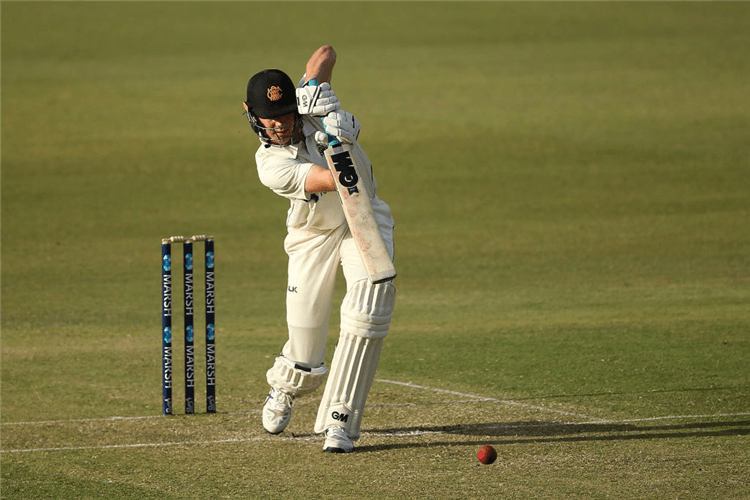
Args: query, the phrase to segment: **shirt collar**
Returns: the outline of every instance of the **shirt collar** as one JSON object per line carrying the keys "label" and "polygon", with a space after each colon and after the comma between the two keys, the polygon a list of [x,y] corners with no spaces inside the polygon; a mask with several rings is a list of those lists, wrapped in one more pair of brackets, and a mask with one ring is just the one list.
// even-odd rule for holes
{"label": "shirt collar", "polygon": [[270,145],[265,145],[263,146],[266,150],[267,153],[273,154],[277,156],[297,159],[299,152],[299,143],[295,143],[297,144],[281,147]]}

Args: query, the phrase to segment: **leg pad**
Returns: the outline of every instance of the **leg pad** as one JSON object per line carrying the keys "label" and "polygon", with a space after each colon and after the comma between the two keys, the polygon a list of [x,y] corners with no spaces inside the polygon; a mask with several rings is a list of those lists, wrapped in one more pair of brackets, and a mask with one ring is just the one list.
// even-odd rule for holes
{"label": "leg pad", "polygon": [[323,398],[320,405],[315,426],[315,433],[323,433],[331,426],[344,427],[352,441],[359,438],[361,421],[366,399],[372,384],[382,348],[383,339],[367,339],[342,332],[332,363],[332,373],[326,386]]}
{"label": "leg pad", "polygon": [[355,283],[348,291],[341,306],[341,333],[331,365],[331,374],[327,383],[319,409],[315,427],[315,433],[321,433],[334,426],[343,427],[352,441],[359,439],[361,420],[367,397],[373,381],[382,349],[384,337],[388,334],[391,318],[395,303],[396,290],[392,283],[371,284],[367,279]]}

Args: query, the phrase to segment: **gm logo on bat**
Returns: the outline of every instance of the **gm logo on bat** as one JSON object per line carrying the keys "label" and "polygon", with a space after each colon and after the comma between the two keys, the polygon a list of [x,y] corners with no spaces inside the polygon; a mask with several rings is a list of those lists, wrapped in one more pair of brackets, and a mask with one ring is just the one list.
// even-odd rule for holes
{"label": "gm logo on bat", "polygon": [[339,183],[348,189],[349,194],[358,193],[359,191],[356,185],[358,181],[358,176],[354,167],[353,166],[353,162],[349,153],[350,152],[343,152],[331,155],[331,159],[335,169],[339,173]]}

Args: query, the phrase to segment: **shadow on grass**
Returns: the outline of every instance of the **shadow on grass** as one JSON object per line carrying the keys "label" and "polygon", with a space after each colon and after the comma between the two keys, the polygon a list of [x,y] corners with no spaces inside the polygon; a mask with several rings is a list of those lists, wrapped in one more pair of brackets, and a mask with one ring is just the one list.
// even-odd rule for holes
{"label": "shadow on grass", "polygon": [[477,444],[474,440],[466,442],[442,440],[438,442],[420,440],[424,435],[430,433],[484,437],[483,444],[504,445],[561,442],[582,442],[694,438],[706,438],[726,436],[742,436],[750,434],[750,420],[730,422],[699,422],[652,426],[617,423],[560,423],[537,421],[445,426],[423,426],[368,430],[369,435],[409,437],[413,433],[415,440],[407,443],[383,444],[356,447],[355,451],[362,452],[422,447],[466,445]]}

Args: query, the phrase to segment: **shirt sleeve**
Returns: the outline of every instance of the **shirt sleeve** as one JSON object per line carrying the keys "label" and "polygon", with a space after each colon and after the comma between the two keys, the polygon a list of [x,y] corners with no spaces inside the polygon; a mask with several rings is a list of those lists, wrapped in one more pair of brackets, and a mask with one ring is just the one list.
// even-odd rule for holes
{"label": "shirt sleeve", "polygon": [[313,164],[308,162],[301,162],[294,158],[275,155],[264,155],[260,149],[256,156],[256,161],[258,173],[261,183],[269,188],[277,194],[291,200],[309,200],[308,193],[305,192],[305,185],[306,179]]}

